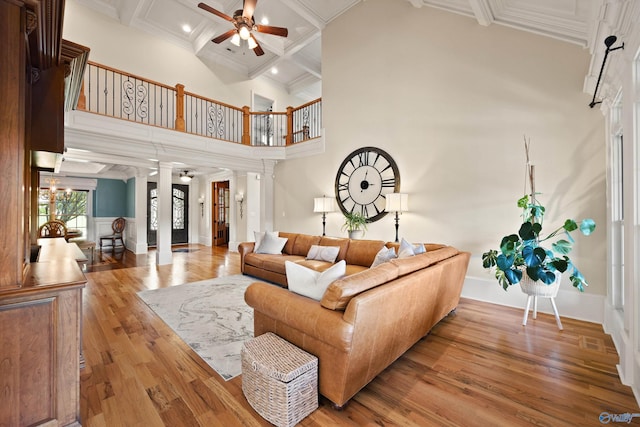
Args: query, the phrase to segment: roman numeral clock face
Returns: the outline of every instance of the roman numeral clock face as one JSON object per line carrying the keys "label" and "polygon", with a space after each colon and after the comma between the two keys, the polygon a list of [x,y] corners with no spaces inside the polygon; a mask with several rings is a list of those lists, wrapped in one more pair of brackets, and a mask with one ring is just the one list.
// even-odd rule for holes
{"label": "roman numeral clock face", "polygon": [[385,207],[386,203],[386,194],[400,191],[400,175],[396,164],[389,154],[377,147],[363,147],[349,154],[339,167],[335,181],[335,191],[338,204],[343,213],[360,212],[371,222],[376,221],[386,215]]}

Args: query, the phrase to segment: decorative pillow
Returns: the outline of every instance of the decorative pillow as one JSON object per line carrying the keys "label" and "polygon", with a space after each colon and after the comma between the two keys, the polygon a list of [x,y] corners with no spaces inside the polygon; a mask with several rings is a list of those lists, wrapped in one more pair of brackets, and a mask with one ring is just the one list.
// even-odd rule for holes
{"label": "decorative pillow", "polygon": [[260,244],[254,252],[258,254],[281,254],[284,247],[288,239],[279,237],[273,233],[267,231],[261,241]]}
{"label": "decorative pillow", "polygon": [[404,258],[409,257],[420,254],[426,252],[426,250],[423,244],[419,244],[413,245],[408,242],[402,237],[398,253],[398,258]]}
{"label": "decorative pillow", "polygon": [[340,250],[340,246],[326,246],[312,245],[306,257],[307,260],[316,260],[329,262],[334,263],[337,257]]}
{"label": "decorative pillow", "polygon": [[342,260],[321,273],[290,261],[285,261],[285,266],[287,279],[288,289],[295,293],[320,301],[329,285],[333,282],[343,277],[346,272],[346,262]]}
{"label": "decorative pillow", "polygon": [[273,232],[265,231],[261,232],[255,231],[254,234],[255,246],[253,247],[258,248],[259,248],[263,238],[264,238],[265,234],[270,234],[274,236],[275,237],[279,237],[279,236],[278,232]]}
{"label": "decorative pillow", "polygon": [[376,256],[371,266],[372,268],[383,263],[391,260],[392,259],[396,258],[396,254],[394,248],[390,248],[384,247],[380,249],[380,250],[376,255]]}

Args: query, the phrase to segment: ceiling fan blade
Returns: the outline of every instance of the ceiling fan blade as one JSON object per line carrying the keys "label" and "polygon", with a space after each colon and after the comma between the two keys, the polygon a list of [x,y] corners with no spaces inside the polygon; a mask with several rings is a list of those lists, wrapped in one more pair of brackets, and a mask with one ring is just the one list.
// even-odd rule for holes
{"label": "ceiling fan blade", "polygon": [[198,7],[202,9],[220,17],[228,21],[233,22],[233,18],[211,7],[206,4],[202,2],[198,4]]}
{"label": "ceiling fan blade", "polygon": [[234,29],[232,29],[222,34],[211,40],[213,42],[217,44],[218,44],[233,36],[237,31]]}
{"label": "ceiling fan blade", "polygon": [[256,47],[253,49],[254,53],[258,56],[260,56],[264,55],[265,52],[263,50],[255,37],[251,33],[251,39],[256,43]]}
{"label": "ceiling fan blade", "polygon": [[279,27],[264,25],[256,25],[255,29],[259,32],[283,37],[287,37],[288,35],[288,30],[287,28]]}
{"label": "ceiling fan blade", "polygon": [[245,17],[250,20],[253,16],[256,6],[257,0],[244,0],[244,3],[242,16]]}

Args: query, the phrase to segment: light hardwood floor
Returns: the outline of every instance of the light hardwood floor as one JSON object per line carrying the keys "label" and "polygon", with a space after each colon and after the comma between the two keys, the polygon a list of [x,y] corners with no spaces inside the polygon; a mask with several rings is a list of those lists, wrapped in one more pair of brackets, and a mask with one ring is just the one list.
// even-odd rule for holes
{"label": "light hardwood floor", "polygon": [[[525,327],[521,326],[522,310],[463,299],[454,315],[447,317],[425,337],[355,396],[343,411],[334,411],[326,399],[321,399],[319,409],[301,422],[303,426],[364,425],[476,426],[600,426],[600,413],[620,414],[640,412],[630,388],[622,385],[616,371],[617,355],[610,337],[604,333],[600,325],[563,318],[564,331],[558,331],[553,316],[541,314]],[[155,266],[155,252],[137,256],[129,252],[96,252],[95,263],[87,268],[86,276],[88,280],[83,299],[83,346],[86,366],[81,373],[81,419],[83,426],[269,426],[249,405],[242,394],[240,376],[226,383],[163,323],[135,294],[141,290],[178,285],[204,279],[240,273],[239,255],[225,249],[190,245],[191,252],[174,252],[172,265]],[[632,424],[640,424],[640,418],[634,418]]]}

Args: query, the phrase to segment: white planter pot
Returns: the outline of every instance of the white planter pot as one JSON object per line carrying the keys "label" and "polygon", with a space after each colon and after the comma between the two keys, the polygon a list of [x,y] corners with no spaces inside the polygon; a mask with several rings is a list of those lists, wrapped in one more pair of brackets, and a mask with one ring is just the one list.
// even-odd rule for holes
{"label": "white planter pot", "polygon": [[353,230],[349,232],[349,238],[355,240],[360,239],[363,237],[364,231],[362,230]]}
{"label": "white planter pot", "polygon": [[528,295],[549,298],[556,298],[561,280],[561,273],[557,271],[555,273],[556,278],[554,282],[548,285],[541,281],[532,281],[524,271],[520,284],[522,292]]}

